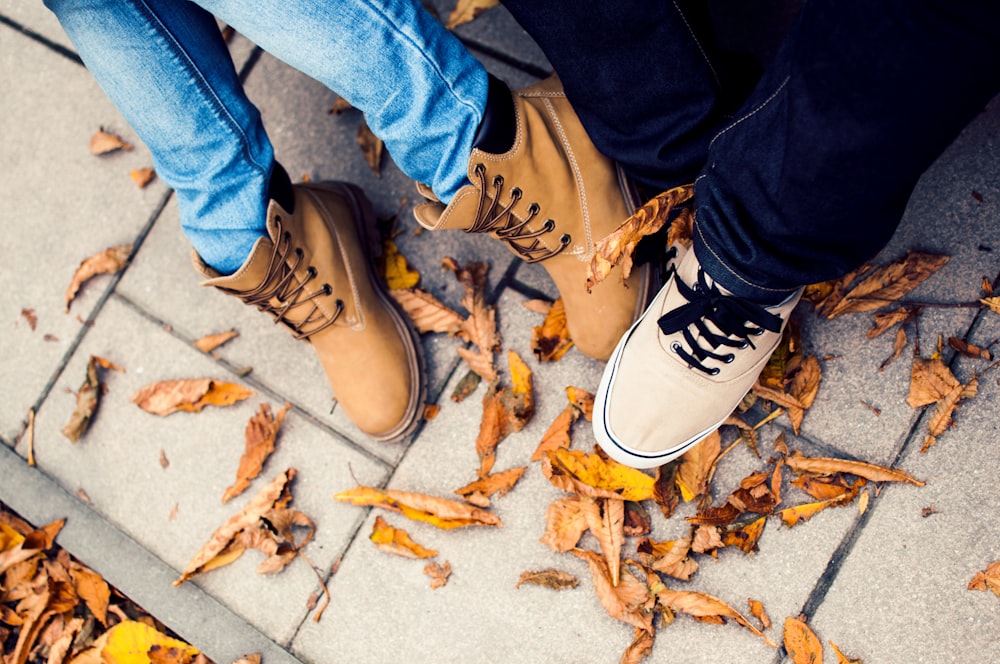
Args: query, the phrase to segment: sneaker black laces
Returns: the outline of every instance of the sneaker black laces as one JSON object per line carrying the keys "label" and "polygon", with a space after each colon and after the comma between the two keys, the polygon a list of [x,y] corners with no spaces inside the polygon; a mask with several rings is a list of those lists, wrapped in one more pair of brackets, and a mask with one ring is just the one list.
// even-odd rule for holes
{"label": "sneaker black laces", "polygon": [[[760,305],[747,299],[722,293],[714,283],[709,284],[703,270],[699,269],[696,284],[692,287],[684,283],[673,270],[678,292],[687,302],[659,318],[658,324],[662,332],[667,335],[682,332],[684,342],[674,341],[671,347],[689,366],[710,375],[716,375],[721,371],[717,366],[705,366],[705,360],[713,360],[728,364],[735,360],[735,354],[731,352],[721,353],[713,352],[722,347],[740,350],[754,346],[751,337],[761,335],[764,331],[779,332],[783,323],[781,317],[768,311]],[[718,332],[711,330],[705,321],[712,323]],[[692,332],[692,327],[698,334],[697,338]]]}

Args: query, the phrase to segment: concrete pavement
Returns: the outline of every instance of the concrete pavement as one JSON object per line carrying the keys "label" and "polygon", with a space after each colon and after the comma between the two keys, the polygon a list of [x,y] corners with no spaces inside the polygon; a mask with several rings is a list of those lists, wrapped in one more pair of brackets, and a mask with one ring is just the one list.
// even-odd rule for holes
{"label": "concrete pavement", "polygon": [[[442,410],[405,444],[386,446],[367,441],[332,404],[322,372],[311,351],[238,302],[197,286],[171,192],[159,181],[140,191],[127,175],[130,169],[150,165],[150,156],[77,59],[55,19],[38,3],[3,3],[0,7],[0,56],[3,175],[0,179],[2,267],[0,375],[0,500],[34,523],[68,517],[59,543],[216,661],[224,664],[248,652],[263,652],[265,662],[615,662],[632,639],[632,628],[609,617],[598,602],[584,563],[540,544],[548,504],[562,495],[533,465],[511,493],[493,503],[503,528],[447,532],[385,515],[455,568],[447,587],[431,591],[421,562],[383,555],[367,540],[376,512],[335,502],[332,495],[360,483],[446,496],[473,479],[483,388],[460,404],[448,398],[465,371],[456,354],[457,340],[425,335],[430,395]],[[984,375],[978,396],[964,403],[953,428],[926,454],[918,453],[928,416],[907,406],[910,350],[881,373],[877,367],[891,354],[891,334],[869,342],[865,314],[820,321],[806,305],[800,309],[805,347],[823,359],[822,387],[798,437],[782,417],[762,430],[766,442],[782,431],[806,454],[847,457],[905,468],[928,485],[883,487],[862,515],[855,506],[824,512],[792,530],[770,522],[755,556],[726,549],[683,587],[716,595],[744,611],[747,596],[761,601],[776,624],[767,634],[779,642],[783,618],[805,612],[819,636],[868,663],[1000,662],[1000,598],[965,589],[974,573],[1000,557],[997,431],[998,374]],[[556,364],[539,364],[530,353],[530,333],[542,318],[521,306],[527,298],[558,295],[540,267],[519,264],[499,242],[464,233],[412,234],[413,184],[386,159],[381,180],[371,173],[355,143],[359,115],[329,116],[336,95],[237,36],[231,48],[283,164],[294,178],[341,179],[362,185],[382,215],[403,207],[399,248],[423,275],[422,286],[457,309],[462,289],[438,267],[443,256],[490,261],[490,298],[496,302],[505,349],[514,348],[535,371],[537,412],[528,427],[501,443],[496,469],[523,465],[564,403],[566,385],[595,390],[603,366],[573,351]],[[923,177],[901,226],[879,260],[889,261],[914,248],[950,255],[951,261],[912,295],[923,302],[975,301],[983,276],[994,281],[1000,268],[997,222],[1000,206],[1000,108],[995,100]],[[314,519],[318,530],[306,553],[327,576],[333,602],[317,624],[306,602],[319,589],[315,574],[299,560],[277,576],[258,576],[254,554],[176,589],[168,584],[216,528],[268,479],[291,465],[298,469],[294,505]],[[781,654],[734,624],[711,625],[682,616],[659,631],[649,663],[781,662]],[[519,88],[547,70],[545,57],[501,8],[458,30],[490,70]],[[156,418],[137,409],[127,398],[153,380],[202,376],[239,381],[258,395],[233,407]],[[274,455],[248,493],[224,507],[218,500],[236,470],[246,421],[262,401],[293,404]],[[127,369],[107,376],[108,393],[87,436],[75,446],[61,436],[90,355],[103,356]],[[1000,317],[976,309],[928,309],[919,327],[925,357],[941,334],[984,345],[1000,337]],[[66,314],[62,294],[82,258],[125,241],[140,247],[122,275],[94,279]],[[762,463],[739,447],[720,464],[715,481],[717,500]],[[562,568],[582,579],[579,588],[560,592],[515,584],[522,570]],[[137,145],[135,150],[96,158],[86,148],[96,128],[105,127]],[[233,327],[241,335],[211,357],[190,346],[193,339]],[[34,408],[36,468],[27,466],[18,438]],[[690,509],[668,521],[654,515],[655,539],[682,535]],[[982,362],[955,357],[952,369],[962,382],[986,368]],[[573,446],[589,450],[592,434],[578,425]],[[32,330],[21,310],[32,308],[38,325]]]}

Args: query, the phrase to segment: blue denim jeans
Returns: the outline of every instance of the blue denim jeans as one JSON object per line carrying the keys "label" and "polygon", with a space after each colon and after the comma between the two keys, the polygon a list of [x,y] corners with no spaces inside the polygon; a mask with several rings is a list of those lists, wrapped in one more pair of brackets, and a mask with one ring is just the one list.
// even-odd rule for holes
{"label": "blue denim jeans", "polygon": [[893,234],[918,178],[1000,89],[1000,4],[994,0],[808,0],[757,84],[733,88],[734,78],[696,12],[701,0],[503,0],[506,6],[546,52],[594,143],[638,179],[661,189],[695,180],[696,230],[694,248],[707,273],[735,294],[772,303],[796,287],[840,276],[878,252]]}
{"label": "blue denim jeans", "polygon": [[230,25],[276,57],[325,84],[363,112],[372,131],[383,140],[395,163],[410,177],[430,184],[442,200],[448,201],[467,180],[466,170],[472,143],[485,108],[488,80],[482,65],[416,0],[262,0],[254,2],[235,0],[71,0],[46,0],[46,5],[53,10],[91,72],[151,152],[159,178],[177,191],[182,227],[194,247],[207,263],[224,274],[233,272],[242,264],[256,239],[263,234],[274,153],[257,109],[246,97],[213,15]]}

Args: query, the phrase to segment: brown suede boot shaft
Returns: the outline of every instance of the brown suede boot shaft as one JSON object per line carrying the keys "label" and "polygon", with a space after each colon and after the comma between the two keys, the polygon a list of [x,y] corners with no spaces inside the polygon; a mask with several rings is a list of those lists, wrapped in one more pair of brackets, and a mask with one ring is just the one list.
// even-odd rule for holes
{"label": "brown suede boot shaft", "polygon": [[513,252],[527,262],[541,262],[556,285],[565,303],[570,334],[582,353],[598,359],[608,359],[617,342],[643,310],[649,295],[647,267],[635,268],[625,286],[616,272],[588,293],[586,289],[586,272],[597,242],[612,232],[634,211],[635,203],[627,194],[627,187],[615,164],[596,150],[565,96],[558,78],[552,78],[515,93],[516,135],[512,149],[502,154],[491,154],[475,148],[471,154],[468,173],[472,186],[463,187],[447,207],[435,201],[415,206],[416,219],[428,229],[461,229],[471,232],[485,232],[505,241]]}
{"label": "brown suede boot shaft", "polygon": [[289,328],[294,336],[312,343],[336,397],[348,417],[369,436],[382,441],[395,441],[412,431],[419,418],[424,397],[419,344],[402,313],[376,279],[370,263],[368,229],[375,222],[371,206],[360,191],[351,185],[329,182],[295,186],[295,213],[289,213],[272,200],[267,213],[268,238],[260,238],[242,267],[231,276],[220,276],[195,256],[195,267],[207,280],[203,285],[216,287],[264,311]]}

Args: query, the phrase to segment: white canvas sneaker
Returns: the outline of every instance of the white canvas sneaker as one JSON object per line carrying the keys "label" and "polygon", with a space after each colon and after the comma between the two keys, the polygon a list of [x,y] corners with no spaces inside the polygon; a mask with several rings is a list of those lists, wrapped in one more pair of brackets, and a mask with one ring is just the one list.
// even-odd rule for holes
{"label": "white canvas sneaker", "polygon": [[780,341],[786,321],[802,295],[800,288],[780,304],[766,307],[733,295],[715,284],[701,268],[694,251],[688,250],[643,315],[621,339],[606,366],[596,396],[593,424],[597,442],[609,456],[622,463],[637,468],[654,468],[675,459],[715,430],[738,405],[753,385]]}

